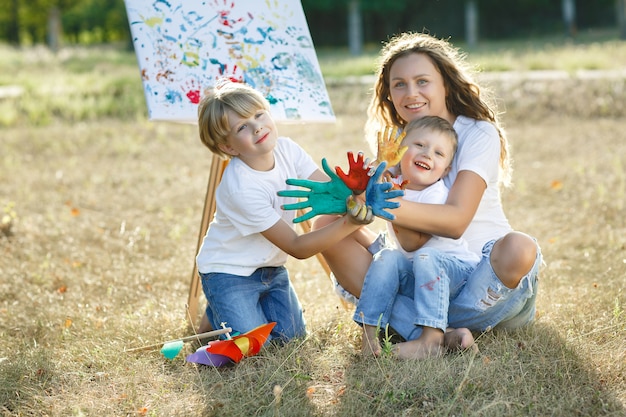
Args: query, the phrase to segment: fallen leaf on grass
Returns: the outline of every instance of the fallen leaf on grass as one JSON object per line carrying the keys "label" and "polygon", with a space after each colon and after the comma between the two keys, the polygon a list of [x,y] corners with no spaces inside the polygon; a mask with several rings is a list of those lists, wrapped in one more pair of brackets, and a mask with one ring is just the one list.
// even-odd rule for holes
{"label": "fallen leaf on grass", "polygon": [[550,188],[553,190],[557,191],[562,189],[563,188],[563,184],[561,181],[557,180],[553,180],[551,183]]}

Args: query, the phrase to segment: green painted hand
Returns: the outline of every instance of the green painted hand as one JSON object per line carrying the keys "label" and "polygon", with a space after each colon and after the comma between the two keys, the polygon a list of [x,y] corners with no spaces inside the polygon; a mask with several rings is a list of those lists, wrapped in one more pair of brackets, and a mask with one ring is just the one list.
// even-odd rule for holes
{"label": "green painted hand", "polygon": [[309,190],[283,190],[278,192],[278,196],[299,198],[304,200],[291,204],[286,204],[281,207],[285,210],[291,210],[310,209],[308,212],[294,219],[294,223],[298,223],[322,214],[342,214],[346,213],[346,200],[352,193],[349,187],[330,168],[325,158],[322,161],[322,167],[324,171],[330,177],[330,181],[322,182],[303,179],[287,179],[286,184],[291,185],[298,186]]}

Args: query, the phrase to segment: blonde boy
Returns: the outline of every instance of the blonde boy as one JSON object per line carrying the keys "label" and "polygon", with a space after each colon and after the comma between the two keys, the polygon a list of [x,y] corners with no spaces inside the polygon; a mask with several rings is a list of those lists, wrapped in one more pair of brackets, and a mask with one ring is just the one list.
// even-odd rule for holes
{"label": "blonde boy", "polygon": [[198,113],[200,139],[213,153],[230,159],[216,192],[216,211],[196,258],[204,292],[208,301],[206,314],[214,329],[225,323],[235,331],[243,333],[269,322],[277,322],[269,338],[278,338],[284,341],[305,335],[305,321],[300,303],[290,281],[285,265],[288,255],[301,259],[309,257],[337,243],[362,225],[364,221],[346,214],[324,228],[307,234],[297,235],[294,223],[295,211],[280,209],[283,205],[296,203],[296,198],[279,197],[276,192],[285,189],[287,178],[301,178],[320,182],[329,180],[302,148],[291,139],[279,136],[266,99],[259,92],[244,84],[225,81],[200,103]]}

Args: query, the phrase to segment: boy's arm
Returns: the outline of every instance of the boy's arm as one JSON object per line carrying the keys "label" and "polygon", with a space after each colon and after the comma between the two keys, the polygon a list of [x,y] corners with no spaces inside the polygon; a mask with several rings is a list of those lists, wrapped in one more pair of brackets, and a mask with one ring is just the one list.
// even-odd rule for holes
{"label": "boy's arm", "polygon": [[371,212],[367,220],[359,219],[348,213],[338,218],[333,222],[322,228],[299,236],[288,223],[281,219],[271,227],[260,233],[273,244],[288,254],[298,259],[306,259],[335,245],[347,236],[355,231],[364,224],[371,222],[374,218]]}

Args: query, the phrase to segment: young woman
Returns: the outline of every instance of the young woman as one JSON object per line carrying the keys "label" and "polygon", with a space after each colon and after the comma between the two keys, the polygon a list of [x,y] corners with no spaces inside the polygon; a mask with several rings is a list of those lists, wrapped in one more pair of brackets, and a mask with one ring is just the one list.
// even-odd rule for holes
{"label": "young woman", "polygon": [[[445,346],[466,348],[474,342],[468,330],[483,331],[496,327],[516,328],[528,323],[534,318],[538,271],[542,261],[540,248],[532,237],[511,228],[501,205],[500,186],[508,184],[510,176],[508,146],[505,134],[498,121],[496,110],[485,98],[465,67],[464,58],[449,42],[424,34],[406,33],[393,38],[383,47],[372,99],[369,106],[366,134],[370,136],[390,125],[402,128],[411,120],[429,115],[442,117],[452,124],[458,135],[458,148],[450,171],[444,180],[450,191],[445,204],[422,204],[400,200],[401,206],[393,211],[395,225],[433,235],[467,240],[469,248],[482,257],[480,262],[457,297],[450,302],[448,322],[452,328],[464,328],[446,333]],[[372,259],[372,244],[381,241],[371,229],[362,227],[323,253],[337,281],[339,291],[359,297],[364,278]],[[410,308],[398,298],[389,324],[403,336],[413,327]],[[415,352],[416,346],[410,340],[397,345],[398,356],[410,358]],[[316,218],[313,228],[319,228],[331,221],[331,216]]]}

